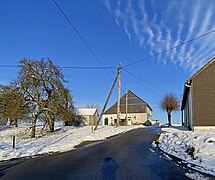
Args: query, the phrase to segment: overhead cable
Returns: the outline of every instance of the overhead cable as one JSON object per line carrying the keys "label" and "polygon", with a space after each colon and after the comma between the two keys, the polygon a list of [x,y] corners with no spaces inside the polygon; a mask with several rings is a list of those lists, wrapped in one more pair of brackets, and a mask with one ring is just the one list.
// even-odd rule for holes
{"label": "overhead cable", "polygon": [[143,61],[145,61],[157,56],[161,54],[163,54],[167,52],[182,46],[184,45],[192,42],[203,37],[213,33],[215,32],[215,28],[214,30],[212,30],[206,33],[196,37],[180,44],[173,47],[171,47],[163,51],[159,52],[155,54],[141,59],[128,64],[124,66],[124,68],[134,65]]}
{"label": "overhead cable", "polygon": [[134,77],[138,79],[146,84],[155,88],[161,91],[166,92],[171,92],[169,91],[168,91],[157,86],[152,84],[153,83],[150,83],[144,80],[140,77],[134,74],[123,68],[122,70]]}
{"label": "overhead cable", "polygon": [[68,17],[63,10],[58,4],[55,0],[53,0],[53,2],[62,14],[69,24],[76,33],[81,40],[85,45],[89,51],[90,51],[93,56],[104,70],[112,80],[114,80],[113,78],[101,62],[98,57],[94,52],[91,47],[90,47],[86,41],[77,29],[72,22]]}
{"label": "overhead cable", "polygon": [[[103,67],[91,66],[58,66],[59,68],[64,69],[83,69],[92,70],[96,70],[103,69]],[[19,68],[22,66],[18,65],[6,65],[2,64],[1,66],[0,64],[0,68]],[[116,69],[116,67],[111,67],[112,66],[108,67],[105,67],[105,69]]]}

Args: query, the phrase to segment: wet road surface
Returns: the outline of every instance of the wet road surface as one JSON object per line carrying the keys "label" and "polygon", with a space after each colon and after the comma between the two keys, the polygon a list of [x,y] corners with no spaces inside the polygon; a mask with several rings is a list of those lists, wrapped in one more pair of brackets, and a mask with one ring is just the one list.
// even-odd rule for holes
{"label": "wet road surface", "polygon": [[[69,179],[82,180],[86,179],[101,180],[99,179],[110,180],[118,179],[121,180],[131,179],[138,180],[178,180],[176,179],[184,180],[189,179],[185,174],[187,173],[192,174],[197,172],[180,162],[175,161],[165,155],[157,148],[152,146],[151,144],[153,140],[159,132],[161,128],[150,127],[146,128],[140,128],[101,142],[94,143],[80,147],[76,150],[60,154],[44,155],[29,159],[22,159],[13,161],[9,161],[6,166],[0,162],[0,179],[24,180],[63,179]],[[214,178],[212,176],[202,175],[198,173],[202,178],[207,176],[210,180]]]}

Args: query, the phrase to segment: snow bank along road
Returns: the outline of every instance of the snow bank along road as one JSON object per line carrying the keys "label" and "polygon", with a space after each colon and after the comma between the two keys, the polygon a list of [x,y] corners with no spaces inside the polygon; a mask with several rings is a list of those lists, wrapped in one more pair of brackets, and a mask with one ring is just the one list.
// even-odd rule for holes
{"label": "snow bank along road", "polygon": [[80,147],[75,150],[61,154],[43,155],[34,158],[23,160],[24,161],[18,160],[16,165],[15,161],[13,166],[6,168],[0,172],[1,179],[14,179],[12,180],[21,179],[63,179],[107,179],[146,179],[155,180],[166,179],[189,179],[189,177],[199,177],[203,179],[203,175],[196,172],[188,167],[183,166],[183,164],[178,164],[170,158],[161,153],[157,148],[151,145],[153,139],[159,132],[161,128],[154,128],[150,127],[148,128],[142,128],[136,129],[104,141]]}
{"label": "snow bank along road", "polygon": [[[30,157],[37,155],[58,152],[64,152],[69,151],[73,149],[78,145],[83,142],[88,141],[92,141],[103,140],[111,136],[131,130],[137,128],[144,126],[131,126],[125,127],[121,126],[115,129],[113,126],[99,126],[95,133],[92,133],[91,126],[77,127],[67,126],[69,127],[61,126],[55,128],[55,132],[50,134],[45,131],[41,131],[43,127],[37,127],[36,132],[36,138],[31,139],[30,136],[31,131],[29,127],[23,126],[25,127],[11,128],[6,128],[0,129],[0,160],[7,160],[15,158],[25,157],[29,156]],[[13,136],[16,136],[16,146],[13,150],[12,145],[12,140]]]}
{"label": "snow bank along road", "polygon": [[159,139],[159,147],[164,151],[167,153],[184,160],[184,161],[188,162],[188,165],[192,166],[197,169],[201,171],[215,176],[215,129],[202,128],[197,129],[194,131],[188,131],[188,129],[184,127],[178,126],[171,126],[173,127],[168,127],[162,128],[162,133]]}

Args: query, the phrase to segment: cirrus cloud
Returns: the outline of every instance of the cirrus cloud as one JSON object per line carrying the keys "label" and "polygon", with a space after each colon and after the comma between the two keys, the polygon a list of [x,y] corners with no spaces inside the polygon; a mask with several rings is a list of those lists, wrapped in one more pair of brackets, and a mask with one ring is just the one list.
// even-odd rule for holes
{"label": "cirrus cloud", "polygon": [[[158,4],[158,1],[150,0],[152,1],[137,0],[139,1],[125,0],[110,1],[108,0],[102,0],[102,2],[110,13],[114,15],[114,20],[119,28],[123,28],[129,40],[138,42],[139,46],[143,48],[147,46],[150,50],[149,55],[152,55],[178,45],[191,39],[215,29],[215,1],[209,0],[207,2],[199,0],[170,1],[162,1],[163,3]],[[192,72],[199,68],[209,60],[214,54],[215,44],[213,39],[214,33],[198,40],[167,52],[157,57],[157,61],[161,61],[165,64],[168,61],[174,64]]]}

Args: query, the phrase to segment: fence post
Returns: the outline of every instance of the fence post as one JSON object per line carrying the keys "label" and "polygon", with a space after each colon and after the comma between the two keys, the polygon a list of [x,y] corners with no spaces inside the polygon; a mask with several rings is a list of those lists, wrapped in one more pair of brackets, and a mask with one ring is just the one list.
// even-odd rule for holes
{"label": "fence post", "polygon": [[13,150],[15,147],[15,134],[13,137]]}

